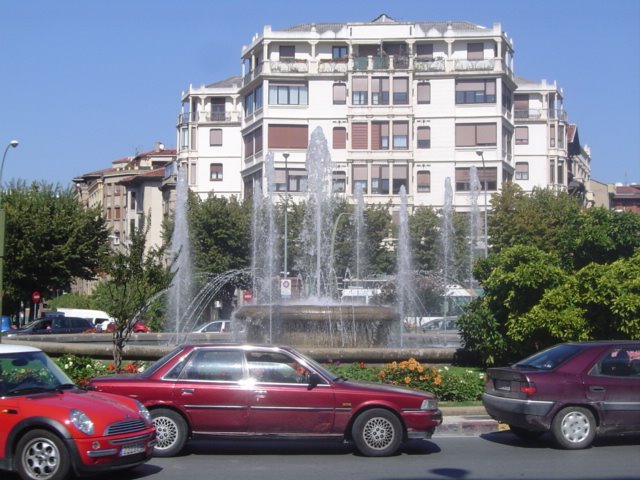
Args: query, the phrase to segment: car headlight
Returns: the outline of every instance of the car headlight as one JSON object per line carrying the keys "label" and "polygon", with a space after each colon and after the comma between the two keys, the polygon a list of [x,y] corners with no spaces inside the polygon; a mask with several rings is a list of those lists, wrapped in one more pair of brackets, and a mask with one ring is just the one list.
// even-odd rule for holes
{"label": "car headlight", "polygon": [[70,413],[70,420],[72,424],[82,432],[88,435],[92,435],[94,432],[94,425],[92,421],[82,410],[72,409]]}
{"label": "car headlight", "polygon": [[152,417],[149,411],[143,404],[138,401],[136,401],[138,409],[138,411],[143,418],[149,423],[153,423],[152,421]]}
{"label": "car headlight", "polygon": [[436,399],[429,399],[427,400],[423,400],[422,404],[421,405],[421,410],[436,410],[438,407],[438,400]]}

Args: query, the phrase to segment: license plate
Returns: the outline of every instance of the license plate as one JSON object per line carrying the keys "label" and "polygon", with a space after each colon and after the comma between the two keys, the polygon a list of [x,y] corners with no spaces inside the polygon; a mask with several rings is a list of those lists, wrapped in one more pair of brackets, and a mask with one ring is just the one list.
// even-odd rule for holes
{"label": "license plate", "polygon": [[122,447],[122,448],[120,452],[120,456],[125,456],[132,455],[145,452],[145,446],[142,442],[138,444],[129,445]]}
{"label": "license plate", "polygon": [[501,380],[496,379],[495,381],[494,379],[494,386],[496,390],[505,391],[511,391],[511,384],[509,381]]}

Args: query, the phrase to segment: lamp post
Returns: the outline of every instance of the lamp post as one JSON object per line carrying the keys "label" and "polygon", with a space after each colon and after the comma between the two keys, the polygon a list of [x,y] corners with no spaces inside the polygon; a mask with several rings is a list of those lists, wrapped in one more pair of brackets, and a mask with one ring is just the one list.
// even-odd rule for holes
{"label": "lamp post", "polygon": [[5,212],[1,202],[2,176],[5,161],[9,148],[16,148],[20,143],[16,140],[11,140],[7,145],[4,151],[1,164],[0,165],[0,317],[2,316],[3,296],[3,278],[4,256],[5,232]]}
{"label": "lamp post", "polygon": [[485,163],[484,155],[482,150],[477,150],[476,154],[481,157],[482,162],[483,178],[484,202],[485,206],[484,211],[484,234],[485,238],[484,241],[484,253],[485,259],[488,255],[488,238],[487,215],[488,208],[487,195],[487,187]]}
{"label": "lamp post", "polygon": [[283,255],[284,263],[284,270],[283,274],[284,278],[288,278],[288,252],[287,254],[288,246],[288,179],[288,159],[290,154],[288,152],[284,152],[283,155],[285,162],[285,196],[284,219],[284,257]]}

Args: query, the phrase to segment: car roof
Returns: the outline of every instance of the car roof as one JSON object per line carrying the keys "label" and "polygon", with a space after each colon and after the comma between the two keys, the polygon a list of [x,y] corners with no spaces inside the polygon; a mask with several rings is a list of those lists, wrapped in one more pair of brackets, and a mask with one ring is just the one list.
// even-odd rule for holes
{"label": "car roof", "polygon": [[564,344],[571,345],[576,345],[586,347],[592,346],[593,347],[615,346],[636,345],[640,342],[640,340],[592,340],[594,341],[574,342],[567,342]]}
{"label": "car roof", "polygon": [[15,353],[41,352],[41,349],[34,347],[25,345],[5,344],[0,344],[0,354]]}

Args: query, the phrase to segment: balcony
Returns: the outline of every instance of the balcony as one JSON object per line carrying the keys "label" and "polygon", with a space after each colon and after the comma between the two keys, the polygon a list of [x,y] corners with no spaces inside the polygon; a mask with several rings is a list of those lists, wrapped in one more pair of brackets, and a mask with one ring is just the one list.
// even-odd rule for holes
{"label": "balcony", "polygon": [[178,121],[178,125],[182,125],[192,123],[226,123],[239,121],[237,113],[227,112],[191,112],[189,113],[185,113],[179,114]]}
{"label": "balcony", "polygon": [[567,112],[561,109],[514,109],[514,115],[516,122],[521,121],[541,121],[554,120],[567,121]]}
{"label": "balcony", "polygon": [[445,59],[436,59],[425,57],[416,57],[414,60],[414,70],[417,72],[445,72]]}
{"label": "balcony", "polygon": [[348,59],[343,59],[320,60],[318,67],[318,73],[347,73],[348,67]]}
{"label": "balcony", "polygon": [[270,61],[270,69],[271,73],[309,73],[309,64],[307,60],[301,59],[282,59],[280,60],[274,60]]}

